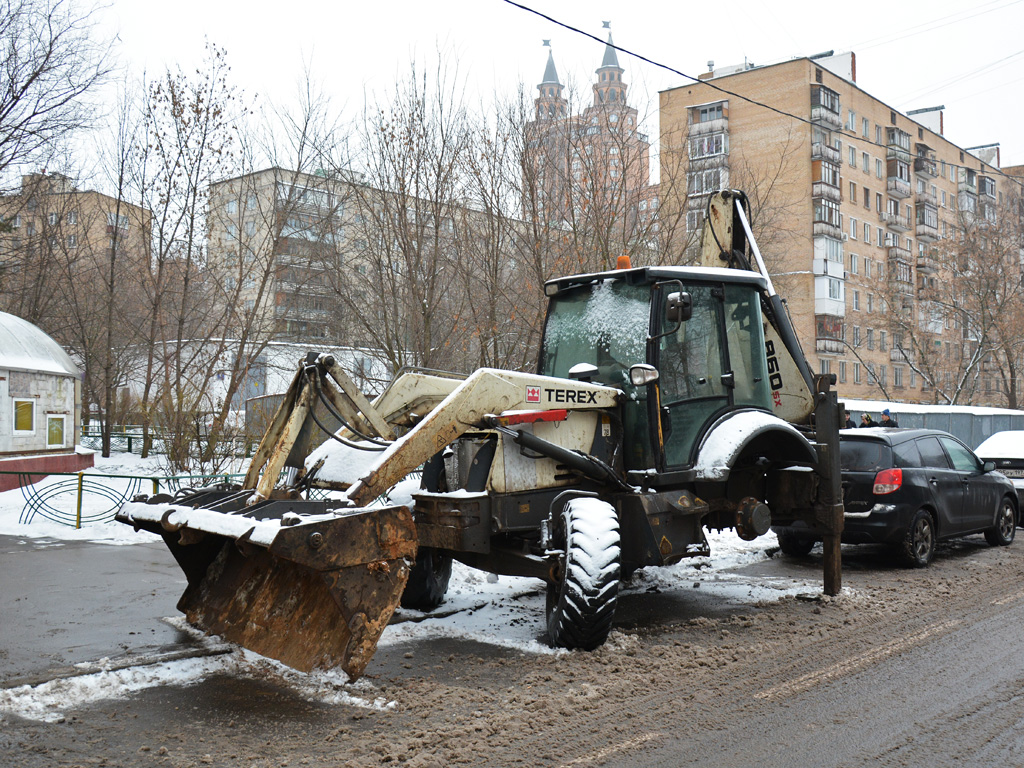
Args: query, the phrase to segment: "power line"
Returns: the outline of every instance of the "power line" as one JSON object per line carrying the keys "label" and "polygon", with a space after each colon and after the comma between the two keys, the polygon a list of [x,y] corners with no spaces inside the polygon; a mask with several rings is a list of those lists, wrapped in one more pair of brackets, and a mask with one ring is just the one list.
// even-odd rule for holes
{"label": "power line", "polygon": [[[663,63],[651,59],[641,54],[601,38],[540,11],[513,0],[501,0],[502,2],[539,17],[557,26],[611,48],[657,68],[662,69],[698,84],[704,85],[716,91],[765,109],[780,115],[811,126],[818,125],[809,119],[786,111],[744,95],[729,90],[709,80],[702,80]],[[888,146],[859,136],[855,133],[841,129],[834,132],[857,140],[859,144],[864,144],[886,150]],[[990,166],[994,173],[1024,189],[1024,182],[1003,172],[990,164],[985,164]],[[968,166],[955,163],[946,163],[947,166],[972,170],[976,170]],[[1014,3],[1023,1],[1013,0]]]}

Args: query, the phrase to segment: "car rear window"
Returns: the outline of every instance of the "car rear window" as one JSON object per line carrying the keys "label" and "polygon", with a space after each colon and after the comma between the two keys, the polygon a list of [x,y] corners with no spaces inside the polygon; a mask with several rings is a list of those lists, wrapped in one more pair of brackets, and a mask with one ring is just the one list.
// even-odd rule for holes
{"label": "car rear window", "polygon": [[892,461],[890,448],[886,443],[870,440],[841,440],[840,445],[840,462],[842,470],[853,471],[874,471],[892,467]]}

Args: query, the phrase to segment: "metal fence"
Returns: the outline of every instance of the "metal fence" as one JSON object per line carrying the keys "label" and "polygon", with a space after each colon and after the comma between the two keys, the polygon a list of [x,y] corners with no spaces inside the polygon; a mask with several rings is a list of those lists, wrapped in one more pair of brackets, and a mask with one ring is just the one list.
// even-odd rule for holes
{"label": "metal fence", "polygon": [[37,516],[59,524],[78,528],[91,523],[103,523],[113,520],[116,511],[125,503],[145,489],[155,494],[162,491],[172,493],[193,485],[208,485],[217,481],[232,482],[244,478],[244,474],[187,475],[159,477],[92,473],[48,473],[0,472],[0,474],[16,474],[25,503],[19,518],[20,524],[30,524]]}

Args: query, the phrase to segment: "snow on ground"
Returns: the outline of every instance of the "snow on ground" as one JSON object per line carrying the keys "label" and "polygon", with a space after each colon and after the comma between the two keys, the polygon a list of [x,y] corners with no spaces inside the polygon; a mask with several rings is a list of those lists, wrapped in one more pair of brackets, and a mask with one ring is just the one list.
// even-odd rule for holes
{"label": "snow on ground", "polygon": [[[60,721],[64,713],[100,699],[125,697],[152,686],[195,684],[216,673],[258,678],[271,676],[310,700],[380,709],[390,706],[366,679],[349,684],[341,671],[305,675],[240,648],[230,653],[115,669],[102,669],[107,660],[98,663],[101,671],[30,686],[0,690],[0,712],[51,722]],[[545,596],[543,583],[536,579],[489,575],[455,563],[446,602],[431,615],[400,609],[381,639],[381,647],[412,645],[433,638],[461,638],[531,654],[568,653],[545,645]],[[753,580],[730,569],[765,560],[778,543],[772,532],[748,543],[731,532],[708,533],[712,556],[688,559],[673,567],[642,569],[620,591],[624,595],[653,589],[669,593],[693,589],[698,582],[702,590],[738,606],[820,590],[820,583],[781,578]],[[55,545],[74,539],[115,545],[157,540],[155,536],[116,522],[90,525],[80,530],[37,518],[29,526],[18,522],[24,500],[19,490],[0,493],[0,533]],[[105,460],[97,457],[97,474],[162,475],[158,462],[120,454]],[[394,489],[389,503],[408,503],[408,487]],[[185,626],[182,618],[167,619]]]}

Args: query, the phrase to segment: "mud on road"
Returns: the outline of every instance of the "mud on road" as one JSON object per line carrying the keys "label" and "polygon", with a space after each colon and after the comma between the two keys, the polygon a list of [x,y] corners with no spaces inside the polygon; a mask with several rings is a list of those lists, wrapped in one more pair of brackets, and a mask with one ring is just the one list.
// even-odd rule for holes
{"label": "mud on road", "polygon": [[[243,675],[213,675],[192,686],[161,686],[68,712],[62,723],[42,723],[4,714],[0,720],[0,766],[376,766],[701,766],[1024,765],[1024,665],[1018,630],[1024,617],[1024,545],[990,549],[979,536],[942,546],[932,567],[914,572],[891,564],[880,550],[844,547],[844,593],[835,599],[811,594],[724,608],[700,597],[700,576],[680,592],[632,591],[623,598],[610,642],[593,653],[534,654],[461,640],[433,640],[382,647],[356,697],[383,702],[380,708],[310,699],[271,668]],[[782,575],[820,583],[820,553],[800,562],[776,557],[737,571],[752,583]]]}

